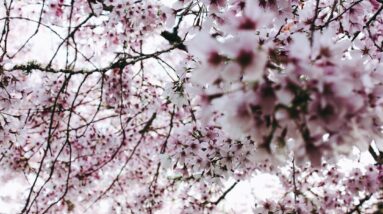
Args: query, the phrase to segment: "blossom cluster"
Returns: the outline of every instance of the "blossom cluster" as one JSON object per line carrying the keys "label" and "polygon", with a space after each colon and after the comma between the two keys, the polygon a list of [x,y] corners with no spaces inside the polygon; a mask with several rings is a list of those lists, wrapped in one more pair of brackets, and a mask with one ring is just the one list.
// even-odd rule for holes
{"label": "blossom cluster", "polygon": [[[265,172],[277,177],[281,186],[281,196],[252,202],[246,212],[261,213],[334,213],[373,212],[370,208],[382,202],[383,125],[382,24],[383,2],[375,0],[305,0],[177,0],[173,2],[145,0],[31,0],[21,1],[5,0],[0,7],[0,120],[0,179],[5,185],[13,182],[23,189],[4,196],[0,189],[0,213],[151,213],[155,212],[202,213],[243,212],[226,208],[228,195],[243,182]],[[337,164],[340,159],[349,157],[355,149],[364,154],[369,152],[374,162],[365,167],[356,166],[347,171],[341,170]],[[3,210],[1,203],[14,204],[10,210]]]}
{"label": "blossom cluster", "polygon": [[284,189],[282,197],[278,199],[268,199],[257,203],[256,213],[287,213],[295,211],[301,213],[348,213],[359,212],[370,213],[375,203],[368,200],[375,198],[375,200],[379,199],[382,195],[376,194],[381,186],[383,181],[382,166],[371,165],[356,167],[346,173],[338,166],[323,164],[321,171],[308,168],[295,169],[291,168],[283,172],[278,176]]}
{"label": "blossom cluster", "polygon": [[[229,137],[239,140],[249,137],[255,142],[258,148],[276,157],[285,157],[293,152],[298,160],[306,160],[307,156],[313,164],[319,166],[323,157],[330,159],[338,154],[349,154],[354,145],[365,152],[373,140],[379,145],[382,139],[381,128],[382,123],[381,74],[380,54],[375,52],[376,57],[371,56],[365,48],[371,44],[371,40],[365,34],[362,38],[359,31],[355,37],[347,36],[353,32],[349,29],[342,33],[338,33],[339,29],[331,28],[331,17],[326,18],[325,14],[319,13],[314,27],[305,23],[306,13],[316,13],[308,9],[314,6],[315,1],[302,3],[298,7],[303,7],[298,18],[279,14],[274,20],[269,17],[276,12],[247,1],[242,7],[236,10],[220,11],[216,13],[220,20],[196,34],[188,47],[199,62],[191,75],[192,82],[198,87],[204,87],[200,100],[201,112],[210,108],[223,114],[219,123]],[[370,15],[357,13],[352,10],[340,18],[356,19]],[[281,24],[278,32],[270,32],[270,27],[274,29]],[[278,17],[287,20],[282,26]],[[224,19],[233,13],[229,21]],[[318,5],[322,8],[331,5]],[[322,29],[313,29],[322,25]],[[211,29],[217,30],[211,35]],[[332,13],[328,16],[337,16]]]}

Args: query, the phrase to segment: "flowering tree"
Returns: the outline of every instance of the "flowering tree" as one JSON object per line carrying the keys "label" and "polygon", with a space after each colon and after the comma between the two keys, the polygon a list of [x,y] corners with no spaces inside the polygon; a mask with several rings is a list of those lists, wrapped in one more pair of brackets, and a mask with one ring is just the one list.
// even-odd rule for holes
{"label": "flowering tree", "polygon": [[[374,0],[179,0],[174,2],[147,0],[4,0],[0,9],[0,177],[2,183],[17,183],[23,187],[16,197],[1,196],[1,201],[16,205],[10,213],[102,213],[99,207],[108,206],[108,213],[223,213],[382,213],[383,201],[383,72],[382,54],[383,50],[383,1]],[[227,196],[242,182],[260,173],[272,174],[278,178],[279,192],[277,196],[228,209]],[[339,164],[343,158],[351,158],[353,169],[343,170]],[[367,152],[373,161],[361,165],[359,157]]]}

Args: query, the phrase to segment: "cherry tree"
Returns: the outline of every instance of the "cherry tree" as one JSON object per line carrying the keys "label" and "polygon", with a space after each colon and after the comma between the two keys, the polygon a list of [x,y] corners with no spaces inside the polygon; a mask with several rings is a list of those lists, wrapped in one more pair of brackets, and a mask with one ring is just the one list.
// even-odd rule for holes
{"label": "cherry tree", "polygon": [[[10,183],[21,186],[20,191],[6,190],[11,195],[1,195],[0,200],[12,207],[10,213],[292,213],[383,213],[383,16],[383,0],[179,0],[175,1],[129,0],[3,0],[0,12],[0,178],[3,185]],[[228,197],[242,183],[262,174],[273,176],[279,193],[261,200],[255,198],[245,205],[232,204]]]}

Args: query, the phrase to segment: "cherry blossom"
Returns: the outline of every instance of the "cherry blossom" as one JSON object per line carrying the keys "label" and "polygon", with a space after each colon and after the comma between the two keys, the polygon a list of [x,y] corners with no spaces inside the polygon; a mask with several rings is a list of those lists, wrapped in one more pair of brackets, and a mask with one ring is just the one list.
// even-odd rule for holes
{"label": "cherry blossom", "polygon": [[[19,185],[16,191],[0,191],[0,206],[8,204],[1,213],[258,213],[380,213],[382,205],[383,171],[383,110],[382,18],[383,2],[376,0],[363,1],[313,0],[177,0],[173,1],[135,0],[29,0],[23,1],[5,0],[0,7],[0,179],[4,185]],[[253,179],[266,174],[274,178],[278,193],[261,199],[262,192],[255,192],[253,197],[244,196],[241,205],[230,199],[243,183],[258,183]],[[347,159],[349,168],[342,164]]]}

